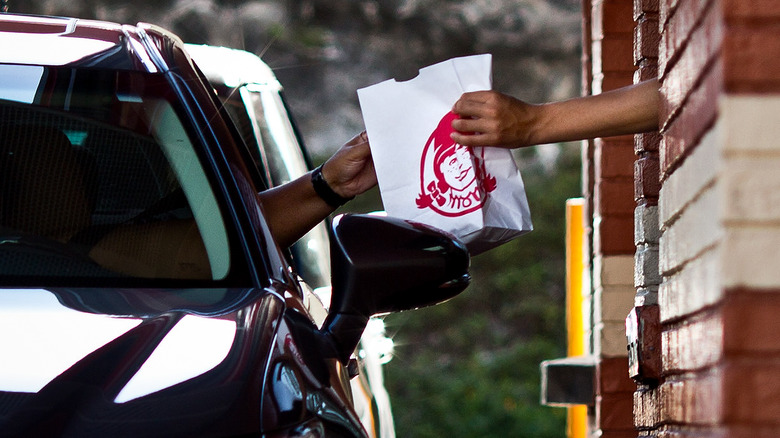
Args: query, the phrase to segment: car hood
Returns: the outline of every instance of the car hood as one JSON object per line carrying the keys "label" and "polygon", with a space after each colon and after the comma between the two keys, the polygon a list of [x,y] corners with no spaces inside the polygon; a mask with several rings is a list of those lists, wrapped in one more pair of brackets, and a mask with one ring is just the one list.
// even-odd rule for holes
{"label": "car hood", "polygon": [[[83,435],[83,431],[94,431],[96,435],[133,434],[135,428],[146,436],[153,430],[165,435],[193,432],[201,434],[210,427],[240,433],[258,429],[263,374],[277,323],[284,310],[284,303],[276,294],[250,289],[125,290],[92,288],[88,289],[8,289],[0,291],[0,349],[3,358],[0,370],[0,429],[27,436],[36,434]],[[255,414],[236,417],[254,406]],[[128,422],[128,415],[142,420]],[[112,430],[113,425],[121,426],[122,430]]]}

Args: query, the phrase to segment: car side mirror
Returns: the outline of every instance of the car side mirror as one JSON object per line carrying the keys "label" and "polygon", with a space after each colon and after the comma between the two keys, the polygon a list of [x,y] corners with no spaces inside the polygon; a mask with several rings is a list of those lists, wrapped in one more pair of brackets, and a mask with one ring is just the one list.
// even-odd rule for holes
{"label": "car side mirror", "polygon": [[471,280],[468,272],[470,257],[465,245],[454,237],[432,227],[396,218],[361,214],[344,214],[335,218],[332,223],[333,232],[331,246],[332,297],[328,316],[323,325],[321,332],[340,360],[345,364],[358,343],[369,318],[374,315],[411,310],[444,302],[464,290]]}

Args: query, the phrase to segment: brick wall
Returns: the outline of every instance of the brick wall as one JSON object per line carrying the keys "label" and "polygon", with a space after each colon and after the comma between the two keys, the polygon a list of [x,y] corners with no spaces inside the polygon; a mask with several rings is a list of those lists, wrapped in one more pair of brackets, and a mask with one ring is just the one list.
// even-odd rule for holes
{"label": "brick wall", "polygon": [[[635,284],[636,290],[635,305],[644,308],[653,308],[651,312],[642,310],[641,315],[652,315],[655,319],[659,315],[658,302],[658,290],[661,280],[659,270],[659,242],[658,201],[660,190],[660,160],[659,155],[661,136],[659,132],[634,135],[634,150],[637,156],[634,170],[634,194],[637,205],[635,211],[634,233],[636,249],[635,262]],[[660,42],[659,15],[659,0],[634,0],[634,60],[636,67],[634,78],[635,83],[658,77],[658,62]],[[634,398],[634,409],[635,427],[641,432],[655,427],[659,413],[656,401],[659,395],[658,382],[654,379],[639,379]],[[651,322],[657,324],[660,322],[656,319]],[[643,357],[644,362],[652,358]],[[645,350],[642,354],[653,353]]]}
{"label": "brick wall", "polygon": [[[626,138],[595,139],[583,152],[586,195],[590,201],[592,218],[593,322],[593,352],[599,359],[593,436],[700,437],[780,437],[780,256],[780,14],[780,0],[583,0],[585,21],[591,31],[585,33],[585,90],[596,93],[658,76],[662,95],[659,132]],[[638,387],[626,379],[627,365],[617,331],[618,316],[625,317],[626,297],[639,306],[655,306],[660,319],[660,380],[640,380]],[[626,394],[633,395],[633,428],[626,425]],[[625,271],[633,264],[632,285]]]}
{"label": "brick wall", "polygon": [[[659,231],[657,206],[660,189],[659,166],[659,148],[661,136],[658,132],[653,132],[634,135],[634,152],[636,156],[634,167],[634,197],[636,204],[634,215],[634,243],[636,247],[635,274],[635,285],[637,289],[636,306],[657,305],[657,292],[660,279],[658,272],[658,243]],[[658,57],[660,40],[659,25],[659,0],[633,0],[633,17],[635,22],[634,35],[634,58],[635,70],[633,80],[637,83],[658,77]]]}
{"label": "brick wall", "polygon": [[[780,437],[780,262],[780,174],[780,3],[776,0],[658,0],[657,17],[660,36],[657,54],[662,96],[660,141],[657,166],[661,184],[657,212],[660,229],[658,260],[661,282],[658,292],[662,328],[661,341],[662,376],[659,385],[641,385],[635,394],[634,413],[640,436],[667,437]],[[642,37],[652,33],[638,16],[636,51],[651,58],[653,48]],[[638,164],[636,194],[654,182],[645,180],[654,169]],[[653,220],[637,209],[637,228]],[[634,142],[640,156],[644,149],[644,138]],[[652,1],[636,0],[641,6],[651,6]]]}
{"label": "brick wall", "polygon": [[[592,229],[593,313],[593,354],[597,357],[595,414],[591,436],[610,437],[636,437],[632,416],[632,400],[636,386],[628,376],[624,320],[633,305],[634,295],[634,208],[634,163],[636,159],[632,135],[597,139],[589,143],[584,172],[588,178],[586,198],[591,199]],[[632,84],[634,74],[634,35],[633,0],[591,0],[583,3],[586,23],[591,25],[585,39],[586,59],[590,61],[590,74],[585,76],[589,81],[584,88],[594,94]]]}

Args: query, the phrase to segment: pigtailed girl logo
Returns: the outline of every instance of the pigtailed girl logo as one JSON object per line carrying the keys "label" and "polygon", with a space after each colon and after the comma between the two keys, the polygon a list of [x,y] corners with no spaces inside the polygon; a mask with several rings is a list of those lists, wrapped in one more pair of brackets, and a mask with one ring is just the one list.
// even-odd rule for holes
{"label": "pigtailed girl logo", "polygon": [[428,140],[422,154],[420,172],[421,192],[415,200],[419,209],[429,208],[444,216],[454,217],[465,215],[482,207],[488,194],[496,189],[496,179],[486,172],[483,153],[475,155],[471,148],[453,142],[449,135],[453,132],[450,122],[459,116],[451,112],[444,116]]}

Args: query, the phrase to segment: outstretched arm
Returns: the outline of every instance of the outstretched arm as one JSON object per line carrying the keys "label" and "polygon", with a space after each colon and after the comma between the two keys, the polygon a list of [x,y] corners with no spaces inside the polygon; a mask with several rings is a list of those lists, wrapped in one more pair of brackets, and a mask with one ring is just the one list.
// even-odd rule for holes
{"label": "outstretched arm", "polygon": [[454,104],[453,111],[461,117],[451,125],[457,131],[451,135],[455,142],[467,146],[495,146],[515,148],[539,144],[636,133],[658,129],[659,89],[655,79],[596,95],[543,104],[530,104],[494,91],[482,91],[466,93]]}
{"label": "outstretched arm", "polygon": [[[312,184],[311,171],[296,180],[265,191],[259,194],[271,230],[281,247],[292,244],[337,208],[327,203],[316,193]],[[322,175],[327,183],[335,193],[344,198],[351,198],[364,192],[373,187],[377,182],[366,133],[363,132],[345,144],[325,162],[322,168]]]}

